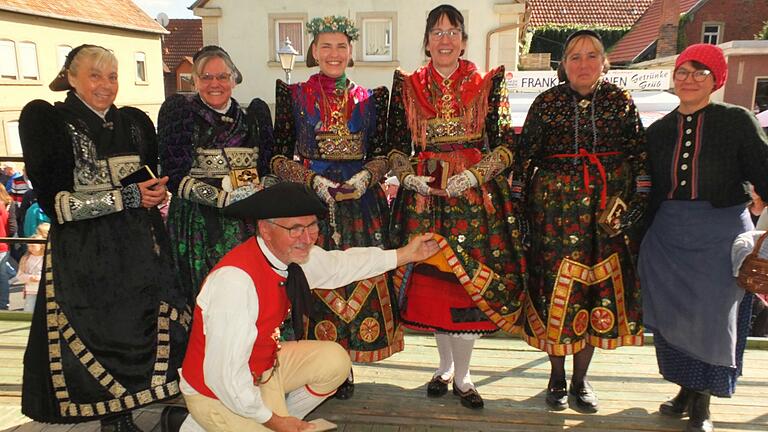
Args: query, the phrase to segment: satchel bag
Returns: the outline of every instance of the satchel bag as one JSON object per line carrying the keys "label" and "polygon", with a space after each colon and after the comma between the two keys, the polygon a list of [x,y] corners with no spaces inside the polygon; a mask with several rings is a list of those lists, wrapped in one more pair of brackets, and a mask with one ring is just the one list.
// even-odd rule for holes
{"label": "satchel bag", "polygon": [[737,279],[737,283],[746,290],[758,294],[768,294],[768,259],[762,258],[758,256],[760,250],[764,241],[768,235],[768,231],[761,235],[752,252],[745,258],[743,263],[740,268]]}

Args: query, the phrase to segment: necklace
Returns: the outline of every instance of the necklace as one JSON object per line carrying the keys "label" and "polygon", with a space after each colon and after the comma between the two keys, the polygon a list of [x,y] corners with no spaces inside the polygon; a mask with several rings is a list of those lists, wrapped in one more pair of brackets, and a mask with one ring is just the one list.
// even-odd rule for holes
{"label": "necklace", "polygon": [[[591,100],[584,99],[580,101],[577,101],[575,95],[573,98],[573,103],[575,115],[574,116],[574,154],[579,154],[579,129],[580,113],[581,109],[590,108],[590,116],[592,131],[592,139],[591,152],[594,153],[597,141],[597,134],[595,114],[595,107],[594,100],[598,89],[596,88],[592,96]],[[573,164],[578,166],[578,158],[573,158]]]}
{"label": "necklace", "polygon": [[346,86],[342,94],[339,94],[339,88],[334,91],[336,97],[340,96],[341,98],[335,109],[331,105],[325,92],[321,87],[320,92],[322,96],[323,105],[323,114],[326,118],[323,123],[327,126],[327,130],[339,136],[350,134],[346,119],[347,115],[346,109],[349,96],[349,86]]}
{"label": "necklace", "polygon": [[[461,115],[462,107],[462,103],[459,88],[460,81],[455,81],[449,78],[443,78],[442,82],[438,82],[436,78],[432,75],[432,84],[430,88],[435,106],[436,110],[441,118],[448,119],[452,117]],[[455,99],[456,110],[452,105]],[[443,87],[446,89],[444,92]]]}

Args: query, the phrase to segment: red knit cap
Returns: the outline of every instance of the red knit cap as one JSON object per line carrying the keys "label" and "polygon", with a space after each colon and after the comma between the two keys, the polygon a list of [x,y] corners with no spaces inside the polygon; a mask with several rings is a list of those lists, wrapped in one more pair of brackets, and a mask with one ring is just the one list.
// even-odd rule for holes
{"label": "red knit cap", "polygon": [[712,73],[715,83],[714,91],[722,87],[727,79],[728,70],[724,55],[721,49],[714,45],[701,43],[692,45],[686,48],[678,57],[675,64],[675,71],[684,63],[691,61],[696,61],[706,66]]}

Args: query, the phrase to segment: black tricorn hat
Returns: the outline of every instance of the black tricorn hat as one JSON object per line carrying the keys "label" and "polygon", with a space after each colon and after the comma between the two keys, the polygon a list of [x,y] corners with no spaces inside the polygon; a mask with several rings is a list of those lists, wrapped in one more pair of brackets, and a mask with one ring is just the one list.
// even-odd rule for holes
{"label": "black tricorn hat", "polygon": [[51,83],[49,85],[49,89],[53,91],[64,91],[72,89],[68,79],[68,71],[71,65],[71,64],[78,52],[84,48],[104,48],[96,45],[84,44],[70,50],[66,57],[63,67]]}
{"label": "black tricorn hat", "polygon": [[323,218],[327,212],[326,206],[311,189],[301,184],[292,182],[280,182],[232,204],[223,209],[223,214],[230,217],[261,220],[275,218],[295,217],[313,215]]}

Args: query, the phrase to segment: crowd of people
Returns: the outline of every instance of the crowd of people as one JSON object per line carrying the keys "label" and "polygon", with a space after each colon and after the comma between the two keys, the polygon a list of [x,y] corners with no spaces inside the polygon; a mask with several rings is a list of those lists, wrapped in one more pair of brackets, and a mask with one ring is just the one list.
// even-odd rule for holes
{"label": "crowd of people", "polygon": [[[395,71],[391,88],[366,89],[346,77],[359,32],[348,18],[331,16],[310,20],[307,64],[320,70],[303,83],[277,82],[274,124],[267,104],[257,98],[242,106],[231,95],[245,78],[224,48],[207,45],[193,57],[194,95],[173,95],[161,106],[157,129],[140,109],[113,106],[118,91],[117,58],[106,48],[85,44],[72,50],[50,89],[68,92],[64,102],[31,101],[23,110],[19,123],[26,169],[36,197],[26,212],[46,247],[30,246],[19,267],[33,321],[24,362],[22,412],[40,422],[67,423],[100,420],[102,432],[140,431],[130,414],[136,408],[182,395],[188,408],[168,407],[160,420],[163,431],[311,430],[303,417],[332,395],[344,400],[354,395],[353,363],[375,362],[404,350],[404,327],[435,333],[438,354],[436,370],[426,386],[427,397],[440,397],[451,391],[467,409],[483,409],[484,403],[469,369],[475,340],[498,330],[520,333],[526,342],[549,356],[550,372],[543,403],[553,410],[599,411],[599,399],[587,376],[595,350],[643,344],[643,331],[652,330],[661,375],[681,387],[677,396],[659,406],[661,415],[688,416],[687,431],[711,431],[710,396],[731,397],[740,374],[754,297],[735,284],[730,254],[734,238],[752,229],[748,183],[756,195],[768,196],[768,138],[747,109],[710,100],[729,73],[721,50],[713,45],[693,44],[678,56],[673,75],[680,106],[645,130],[629,92],[603,79],[609,67],[600,34],[580,29],[566,39],[558,84],[536,97],[519,137],[512,130],[503,66],[484,73],[463,57],[468,39],[462,14],[451,5],[440,5],[427,16],[422,46],[428,63],[412,72]],[[0,235],[5,228],[16,198],[0,189]],[[574,358],[569,385],[565,368],[566,355]],[[0,267],[10,252],[0,242]],[[0,268],[0,289],[8,284]]]}

